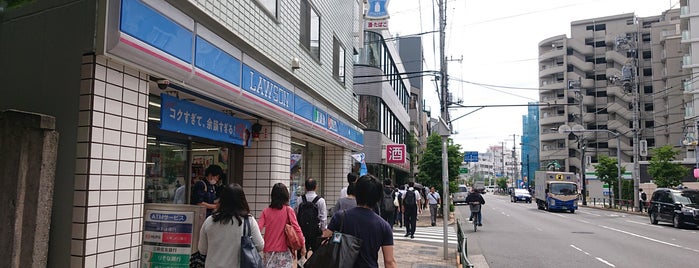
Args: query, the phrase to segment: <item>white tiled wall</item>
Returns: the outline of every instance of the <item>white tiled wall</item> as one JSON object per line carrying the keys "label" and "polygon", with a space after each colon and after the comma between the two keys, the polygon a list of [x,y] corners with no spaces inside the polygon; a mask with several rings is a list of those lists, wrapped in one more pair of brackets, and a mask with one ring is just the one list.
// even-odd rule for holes
{"label": "white tiled wall", "polygon": [[250,208],[254,216],[258,217],[263,209],[269,205],[270,199],[270,191],[272,186],[279,182],[289,185],[290,175],[289,165],[290,159],[291,144],[290,129],[277,123],[259,122],[263,127],[262,133],[269,133],[266,135],[261,135],[260,141],[253,141],[250,148],[244,149],[243,182],[243,186]]}
{"label": "white tiled wall", "polygon": [[101,56],[87,55],[83,57],[79,120],[78,154],[76,164],[71,255],[71,267],[140,267],[140,257],[145,165],[145,143],[147,132],[147,108],[148,86],[147,75]]}

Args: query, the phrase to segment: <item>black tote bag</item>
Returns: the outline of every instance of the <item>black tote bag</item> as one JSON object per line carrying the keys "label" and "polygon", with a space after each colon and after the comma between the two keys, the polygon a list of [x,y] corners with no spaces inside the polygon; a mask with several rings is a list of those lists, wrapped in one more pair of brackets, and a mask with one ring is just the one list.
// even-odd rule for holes
{"label": "black tote bag", "polygon": [[244,219],[244,225],[243,234],[241,238],[241,245],[240,268],[265,268],[260,254],[254,244],[251,235],[249,220],[247,216]]}
{"label": "black tote bag", "polygon": [[304,268],[352,268],[358,256],[360,248],[363,240],[354,236],[342,233],[344,222],[345,213],[343,210],[340,229],[339,233],[334,231],[333,235],[327,238],[322,242],[320,247],[314,252],[304,265]]}

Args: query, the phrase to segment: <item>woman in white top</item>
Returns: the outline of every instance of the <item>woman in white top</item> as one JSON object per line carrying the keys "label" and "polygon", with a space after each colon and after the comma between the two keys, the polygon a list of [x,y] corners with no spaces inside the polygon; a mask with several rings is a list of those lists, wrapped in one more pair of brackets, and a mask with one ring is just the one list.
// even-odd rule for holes
{"label": "woman in white top", "polygon": [[205,267],[240,267],[241,239],[243,232],[243,217],[248,217],[250,224],[250,228],[253,242],[258,251],[262,251],[264,247],[264,241],[261,234],[256,219],[251,216],[248,204],[242,187],[236,184],[232,184],[221,189],[218,209],[210,216],[206,219],[201,228],[198,244],[198,249],[201,254],[206,255]]}

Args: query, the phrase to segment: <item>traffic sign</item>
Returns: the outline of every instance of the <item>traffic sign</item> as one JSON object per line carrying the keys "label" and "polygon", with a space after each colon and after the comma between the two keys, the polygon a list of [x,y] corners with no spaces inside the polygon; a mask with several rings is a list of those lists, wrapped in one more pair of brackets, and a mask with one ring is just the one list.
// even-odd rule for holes
{"label": "traffic sign", "polygon": [[462,174],[467,174],[469,172],[468,168],[460,168],[460,169],[459,173]]}
{"label": "traffic sign", "polygon": [[466,151],[464,154],[464,162],[478,162],[478,152],[476,151]]}

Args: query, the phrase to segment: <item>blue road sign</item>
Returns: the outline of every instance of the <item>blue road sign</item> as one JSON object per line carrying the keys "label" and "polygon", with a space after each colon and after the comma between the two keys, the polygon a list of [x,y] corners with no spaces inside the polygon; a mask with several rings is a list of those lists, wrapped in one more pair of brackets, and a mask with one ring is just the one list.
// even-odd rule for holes
{"label": "blue road sign", "polygon": [[464,162],[478,162],[478,152],[476,151],[466,151],[464,154]]}

